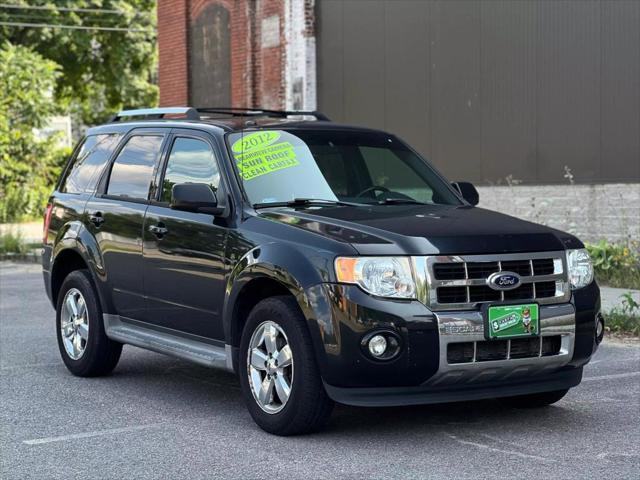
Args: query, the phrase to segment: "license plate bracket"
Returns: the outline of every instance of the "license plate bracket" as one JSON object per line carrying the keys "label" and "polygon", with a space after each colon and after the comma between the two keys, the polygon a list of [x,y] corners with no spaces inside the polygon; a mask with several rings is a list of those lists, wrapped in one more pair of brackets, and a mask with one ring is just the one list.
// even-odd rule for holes
{"label": "license plate bracket", "polygon": [[483,309],[485,336],[488,340],[497,339],[503,339],[529,337],[539,336],[540,330],[539,305],[536,303],[527,303],[525,304],[512,304],[488,305]]}

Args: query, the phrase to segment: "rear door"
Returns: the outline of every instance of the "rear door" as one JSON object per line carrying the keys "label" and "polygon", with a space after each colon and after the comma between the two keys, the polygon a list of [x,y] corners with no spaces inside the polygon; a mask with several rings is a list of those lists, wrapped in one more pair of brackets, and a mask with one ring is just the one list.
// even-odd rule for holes
{"label": "rear door", "polygon": [[219,202],[224,202],[226,197],[219,164],[220,155],[214,140],[208,134],[190,130],[174,129],[172,133],[163,169],[160,173],[155,199],[148,208],[145,217],[143,254],[144,262],[144,282],[147,299],[146,321],[155,325],[218,340],[224,340],[221,312],[224,298],[226,267],[225,252],[228,230],[224,221],[209,214],[172,210],[169,206],[172,186],[177,183],[205,183],[216,192]]}
{"label": "rear door", "polygon": [[152,183],[157,170],[162,149],[170,129],[142,129],[134,129],[122,142],[119,151],[102,180],[98,191],[87,203],[85,211],[88,216],[88,226],[98,242],[102,264],[98,266],[98,272],[111,294],[108,300],[112,305],[106,305],[108,310],[129,318],[140,319],[146,307],[144,296],[142,266],[142,229]]}

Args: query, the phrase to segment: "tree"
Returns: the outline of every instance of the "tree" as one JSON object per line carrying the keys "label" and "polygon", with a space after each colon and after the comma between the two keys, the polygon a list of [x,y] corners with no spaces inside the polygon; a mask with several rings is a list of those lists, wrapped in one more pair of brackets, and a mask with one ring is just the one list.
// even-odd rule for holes
{"label": "tree", "polygon": [[14,25],[0,26],[0,43],[4,39],[15,45],[27,46],[62,67],[54,89],[56,99],[87,125],[105,121],[109,116],[123,107],[138,106],[154,106],[157,102],[158,90],[155,84],[157,57],[155,26],[155,0],[66,0],[62,7],[61,2],[42,0],[35,1],[14,0],[14,4],[22,8],[0,8],[0,21],[16,24],[31,23],[80,27],[112,28],[117,30],[50,28]]}
{"label": "tree", "polygon": [[38,215],[44,205],[68,152],[59,148],[55,137],[42,140],[37,138],[34,129],[43,127],[51,116],[61,111],[52,97],[56,82],[60,75],[59,66],[26,48],[5,43],[0,46],[0,222],[14,221]]}

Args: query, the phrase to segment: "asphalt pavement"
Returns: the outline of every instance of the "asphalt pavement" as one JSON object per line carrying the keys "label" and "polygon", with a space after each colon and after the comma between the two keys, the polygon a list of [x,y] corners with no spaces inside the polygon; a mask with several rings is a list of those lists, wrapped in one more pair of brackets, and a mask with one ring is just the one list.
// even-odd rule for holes
{"label": "asphalt pavement", "polygon": [[474,478],[640,478],[640,343],[606,340],[584,372],[584,382],[553,407],[537,410],[513,410],[491,401],[431,406],[368,409],[338,406],[325,432],[301,437],[281,438],[264,433],[253,422],[245,409],[236,376],[127,346],[116,370],[108,378],[80,379],[69,374],[60,360],[54,333],[54,312],[44,293],[38,266],[2,263],[0,267],[0,479],[47,478],[306,478]]}

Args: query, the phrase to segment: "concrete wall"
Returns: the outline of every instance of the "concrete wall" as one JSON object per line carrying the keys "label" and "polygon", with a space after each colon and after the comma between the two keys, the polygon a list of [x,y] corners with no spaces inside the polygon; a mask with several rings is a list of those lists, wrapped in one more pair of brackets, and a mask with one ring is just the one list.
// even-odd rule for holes
{"label": "concrete wall", "polygon": [[584,241],[595,242],[604,239],[615,242],[640,241],[640,184],[636,184],[562,185],[531,186],[515,185],[477,187],[480,194],[480,206],[534,222],[540,223],[572,233]]}

